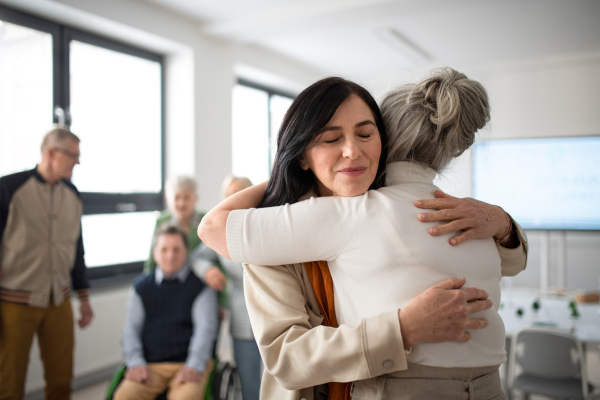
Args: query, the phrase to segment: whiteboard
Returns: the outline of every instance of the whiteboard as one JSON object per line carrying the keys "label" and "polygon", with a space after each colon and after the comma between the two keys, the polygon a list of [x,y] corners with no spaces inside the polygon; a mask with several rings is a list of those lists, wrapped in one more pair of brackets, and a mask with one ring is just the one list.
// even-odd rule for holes
{"label": "whiteboard", "polygon": [[477,199],[501,206],[525,229],[592,230],[600,230],[600,137],[572,137],[568,138],[552,138],[478,141],[474,146],[473,157],[473,196]]}

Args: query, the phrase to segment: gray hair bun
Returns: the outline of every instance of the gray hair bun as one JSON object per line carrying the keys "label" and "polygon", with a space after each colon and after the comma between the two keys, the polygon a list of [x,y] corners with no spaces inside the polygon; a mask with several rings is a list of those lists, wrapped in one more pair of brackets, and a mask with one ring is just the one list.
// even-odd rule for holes
{"label": "gray hair bun", "polygon": [[474,143],[476,131],[484,127],[490,119],[490,110],[487,93],[481,84],[468,78],[463,74],[448,67],[434,70],[430,77],[416,84],[404,85],[388,93],[381,106],[382,111],[390,139],[390,149],[387,162],[402,161],[413,161],[434,169],[439,172],[454,158],[459,156]]}
{"label": "gray hair bun", "polygon": [[476,131],[484,127],[490,119],[490,109],[486,91],[482,85],[476,81],[468,79],[466,75],[450,68],[435,69],[431,77],[415,85],[407,100],[410,108],[416,112],[425,113],[434,127],[434,136],[429,139],[433,142],[442,141],[447,143],[446,147],[456,157],[460,155],[474,143]]}

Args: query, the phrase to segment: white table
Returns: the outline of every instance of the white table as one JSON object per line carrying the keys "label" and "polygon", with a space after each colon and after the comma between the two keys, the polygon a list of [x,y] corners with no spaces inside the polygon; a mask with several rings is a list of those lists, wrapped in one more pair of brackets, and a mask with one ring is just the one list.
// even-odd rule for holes
{"label": "white table", "polygon": [[[507,356],[509,356],[512,337],[521,329],[529,327],[542,326],[561,330],[571,333],[581,341],[584,351],[600,345],[600,304],[596,303],[588,304],[576,304],[577,309],[580,316],[576,318],[571,317],[571,309],[568,303],[573,300],[577,292],[571,291],[559,296],[551,292],[545,293],[535,289],[524,288],[503,289],[501,306],[499,313],[503,320],[506,332],[506,346]],[[539,302],[540,308],[536,313],[532,307],[535,300]],[[504,366],[505,377],[508,377],[508,361]],[[524,312],[522,316],[517,315],[518,308]]]}
{"label": "white table", "polygon": [[[600,307],[599,303],[583,304],[575,304],[580,315],[576,318],[571,317],[571,310],[568,303],[574,299],[575,291],[559,296],[542,293],[538,290],[526,288],[514,288],[510,291],[503,289],[501,308],[499,312],[504,322],[507,338],[511,338],[519,330],[526,327],[539,326],[545,326],[566,331],[572,333],[585,345],[600,345]],[[533,309],[532,304],[537,300],[541,307],[536,313]],[[523,316],[519,317],[516,312],[520,308],[523,312]]]}

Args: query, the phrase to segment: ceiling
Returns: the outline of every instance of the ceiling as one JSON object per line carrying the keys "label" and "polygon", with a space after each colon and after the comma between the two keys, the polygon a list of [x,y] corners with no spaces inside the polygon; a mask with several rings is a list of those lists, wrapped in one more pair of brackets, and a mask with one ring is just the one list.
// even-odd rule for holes
{"label": "ceiling", "polygon": [[310,0],[145,0],[198,20],[205,34],[239,43],[259,45],[311,66],[328,74],[340,75],[361,81],[397,74],[401,70],[418,70],[447,65],[460,69],[483,69],[512,64],[538,62],[549,59],[598,57],[600,53],[600,1],[594,0]]}

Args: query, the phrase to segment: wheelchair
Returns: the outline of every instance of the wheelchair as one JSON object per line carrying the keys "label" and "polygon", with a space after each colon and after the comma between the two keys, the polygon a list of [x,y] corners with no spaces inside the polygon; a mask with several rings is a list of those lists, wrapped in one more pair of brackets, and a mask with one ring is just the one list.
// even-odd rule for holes
{"label": "wheelchair", "polygon": [[[203,400],[242,400],[241,393],[241,385],[239,375],[235,366],[227,362],[220,362],[215,358],[216,367],[211,372]],[[123,362],[118,368],[108,387],[105,400],[112,400],[117,387],[125,377],[126,366]],[[155,400],[167,400],[167,391],[158,396]]]}

